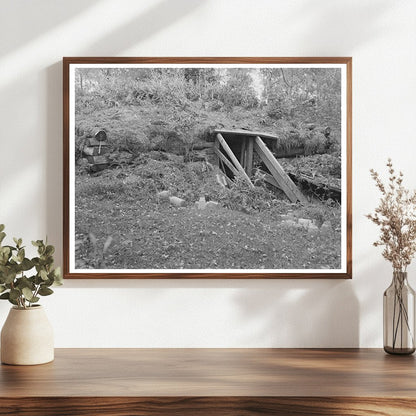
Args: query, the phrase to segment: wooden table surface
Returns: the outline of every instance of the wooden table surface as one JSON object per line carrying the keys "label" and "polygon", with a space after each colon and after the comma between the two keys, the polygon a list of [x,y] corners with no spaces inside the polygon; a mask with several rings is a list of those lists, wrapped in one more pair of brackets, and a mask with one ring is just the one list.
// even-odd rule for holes
{"label": "wooden table surface", "polygon": [[0,414],[37,415],[211,415],[325,415],[416,415],[416,362],[414,356],[391,356],[378,349],[57,349],[54,362],[39,366],[15,366],[1,365],[0,370]]}

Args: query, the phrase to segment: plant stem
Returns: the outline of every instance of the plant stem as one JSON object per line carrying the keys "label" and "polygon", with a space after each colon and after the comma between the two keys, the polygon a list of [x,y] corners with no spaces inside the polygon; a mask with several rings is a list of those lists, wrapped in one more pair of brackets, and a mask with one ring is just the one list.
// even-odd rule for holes
{"label": "plant stem", "polygon": [[[400,325],[400,348],[403,348],[403,319],[405,324],[405,329],[407,328],[408,333],[411,338],[412,344],[414,344],[414,336],[410,328],[409,323],[409,319],[406,306],[403,299],[403,287],[404,281],[395,278],[394,283],[394,298],[393,321],[393,342],[392,347],[396,349],[396,345],[399,327]],[[398,308],[397,319],[396,318],[396,308]]]}

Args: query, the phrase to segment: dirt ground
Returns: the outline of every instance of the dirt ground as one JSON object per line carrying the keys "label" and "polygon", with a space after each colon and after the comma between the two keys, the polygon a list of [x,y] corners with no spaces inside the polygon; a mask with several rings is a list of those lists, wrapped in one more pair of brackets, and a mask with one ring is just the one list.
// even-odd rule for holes
{"label": "dirt ground", "polygon": [[[100,193],[95,194],[91,191],[77,192],[75,216],[77,245],[76,260],[77,268],[136,269],[323,269],[340,267],[341,234],[339,229],[334,229],[329,233],[319,229],[312,233],[306,229],[288,225],[277,216],[266,211],[245,213],[237,210],[221,207],[211,210],[199,210],[191,199],[184,208],[172,206],[168,201],[161,201],[147,189],[131,187],[131,192],[118,191],[115,183],[109,184],[107,193],[102,178],[85,175],[80,180],[89,182],[89,189],[100,188]],[[111,235],[112,241],[106,255],[102,253],[105,242]],[[89,233],[93,233],[97,239],[96,247],[90,242]],[[293,209],[292,204],[287,204],[288,209]]]}

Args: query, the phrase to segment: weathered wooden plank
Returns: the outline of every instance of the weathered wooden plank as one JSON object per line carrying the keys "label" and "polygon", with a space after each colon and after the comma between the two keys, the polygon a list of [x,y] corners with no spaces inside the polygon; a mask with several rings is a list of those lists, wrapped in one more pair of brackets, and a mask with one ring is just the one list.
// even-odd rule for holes
{"label": "weathered wooden plank", "polygon": [[314,178],[302,173],[291,173],[290,171],[291,176],[296,178],[296,180],[303,180],[308,182],[313,185],[314,185],[319,188],[326,188],[331,191],[341,194],[341,187],[335,186],[315,178]]}
{"label": "weathered wooden plank", "polygon": [[255,149],[269,170],[281,189],[285,192],[291,202],[299,201],[303,203],[307,201],[306,199],[284,170],[264,143],[258,135],[255,139],[254,146]]}
{"label": "weathered wooden plank", "polygon": [[244,178],[251,187],[254,187],[250,179],[243,168],[234,154],[223,137],[220,133],[217,133],[217,138],[219,142],[224,149],[228,156],[229,157],[241,176]]}
{"label": "weathered wooden plank", "polygon": [[242,140],[241,145],[240,162],[240,163],[245,171],[246,168],[246,159],[245,161],[246,153],[246,147],[247,137],[244,137]]}
{"label": "weathered wooden plank", "polygon": [[280,185],[279,184],[273,176],[263,171],[260,171],[261,174],[264,175],[264,180],[270,184],[280,189],[281,189]]}
{"label": "weathered wooden plank", "polygon": [[214,152],[219,158],[232,172],[235,176],[239,174],[238,170],[234,167],[234,166],[225,156],[219,149],[215,148],[214,147]]}
{"label": "weathered wooden plank", "polygon": [[245,168],[249,178],[252,174],[253,168],[253,154],[254,138],[252,137],[248,137],[247,140],[246,162],[246,164]]}
{"label": "weathered wooden plank", "polygon": [[240,129],[233,130],[223,129],[216,129],[213,133],[225,135],[244,136],[248,136],[255,137],[257,136],[268,139],[272,139],[276,140],[279,138],[276,136],[268,133],[251,131]]}

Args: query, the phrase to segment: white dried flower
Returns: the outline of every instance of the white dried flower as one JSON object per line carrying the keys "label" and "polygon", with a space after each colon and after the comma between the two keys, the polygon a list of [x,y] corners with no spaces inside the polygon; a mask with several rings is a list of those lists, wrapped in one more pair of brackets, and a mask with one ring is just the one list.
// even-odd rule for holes
{"label": "white dried flower", "polygon": [[377,172],[371,169],[371,175],[382,195],[379,206],[375,209],[374,214],[368,214],[366,217],[380,227],[380,238],[373,244],[376,246],[385,246],[382,254],[384,258],[391,262],[395,271],[406,271],[407,267],[411,262],[416,252],[416,191],[411,191],[407,189],[402,185],[403,179],[403,172],[396,173],[393,167],[391,159],[389,157],[387,164],[389,175],[388,185],[382,183]]}

